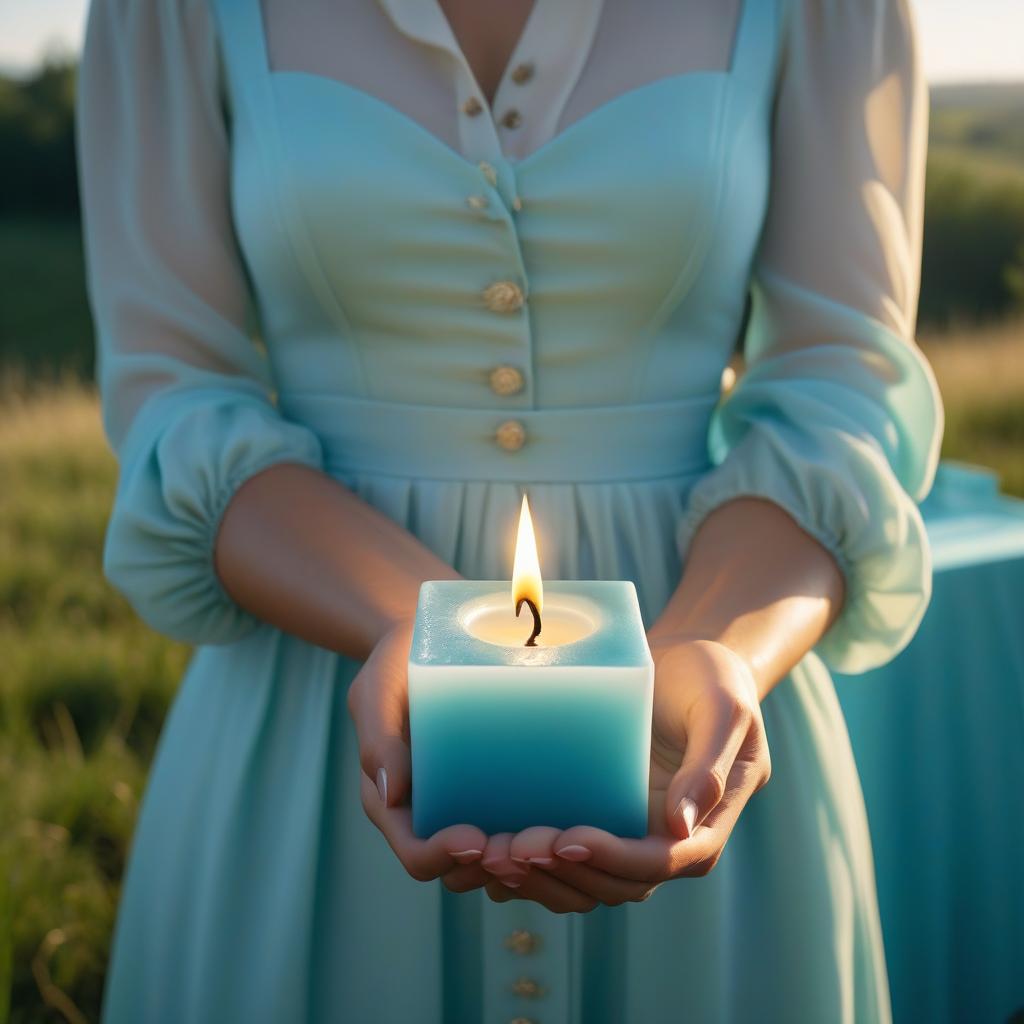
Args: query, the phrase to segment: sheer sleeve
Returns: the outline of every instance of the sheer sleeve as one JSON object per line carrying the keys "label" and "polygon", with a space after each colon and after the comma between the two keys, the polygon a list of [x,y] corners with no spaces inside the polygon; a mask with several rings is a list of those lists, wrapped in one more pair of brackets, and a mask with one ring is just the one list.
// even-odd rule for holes
{"label": "sheer sleeve", "polygon": [[908,0],[794,0],[788,12],[773,127],[773,165],[769,208],[752,276],[751,314],[745,342],[746,372],[714,414],[709,441],[714,468],[695,485],[676,539],[683,558],[698,524],[715,507],[736,496],[757,496],[777,503],[834,555],[848,585],[842,612],[815,650],[832,669],[853,674],[885,663],[910,642],[931,596],[931,553],[917,504],[932,487],[943,427],[943,410],[933,374],[914,341],[920,267],[927,105]]}
{"label": "sheer sleeve", "polygon": [[273,384],[266,362],[247,330],[252,305],[230,215],[228,130],[221,102],[219,55],[205,0],[92,0],[79,75],[77,137],[89,295],[97,337],[97,371],[105,430],[119,460],[119,480],[104,547],[104,573],[147,623],[166,634],[191,643],[227,643],[258,627],[260,621],[236,604],[223,589],[213,567],[213,544],[222,515],[235,490],[249,477],[279,461],[322,467],[320,442],[312,432],[279,416],[271,397]]}

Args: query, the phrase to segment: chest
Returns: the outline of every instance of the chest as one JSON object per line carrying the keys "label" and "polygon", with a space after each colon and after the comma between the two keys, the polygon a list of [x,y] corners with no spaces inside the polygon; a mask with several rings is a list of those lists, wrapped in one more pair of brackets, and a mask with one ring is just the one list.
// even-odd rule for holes
{"label": "chest", "polygon": [[[480,3],[473,0],[437,0],[453,33],[459,49],[464,55],[474,79],[479,85],[489,106],[493,107],[499,83],[508,69],[509,60],[524,32],[525,26],[538,0],[504,0],[500,2]],[[519,68],[519,75],[527,74],[527,64]]]}

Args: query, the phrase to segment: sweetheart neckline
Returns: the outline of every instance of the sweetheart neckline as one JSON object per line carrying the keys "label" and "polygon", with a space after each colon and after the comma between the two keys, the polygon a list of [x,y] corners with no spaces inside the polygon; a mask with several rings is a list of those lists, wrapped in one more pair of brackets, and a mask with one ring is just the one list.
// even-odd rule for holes
{"label": "sweetheart neckline", "polygon": [[[731,69],[682,72],[663,76],[623,91],[593,108],[522,158],[516,159],[501,155],[500,159],[517,172],[525,171],[569,137],[588,127],[595,118],[656,88],[668,89],[692,80],[709,80],[719,83],[727,82],[735,76]],[[293,80],[317,83],[319,87],[348,94],[379,108],[403,125],[410,126],[431,144],[449,157],[453,158],[475,174],[479,172],[479,161],[471,160],[432,132],[410,115],[372,93],[339,79],[300,70],[280,69],[269,71],[271,82]]]}

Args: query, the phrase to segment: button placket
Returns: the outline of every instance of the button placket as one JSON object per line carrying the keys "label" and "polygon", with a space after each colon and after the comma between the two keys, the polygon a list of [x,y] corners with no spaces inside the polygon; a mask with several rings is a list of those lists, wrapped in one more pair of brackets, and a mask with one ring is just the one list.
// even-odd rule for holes
{"label": "button placket", "polygon": [[525,61],[518,64],[511,73],[510,77],[513,82],[520,85],[524,84],[532,78],[535,70],[535,65],[533,61]]}
{"label": "button placket", "polygon": [[485,306],[492,312],[503,314],[515,313],[525,305],[526,297],[524,290],[516,281],[509,279],[503,279],[491,282],[483,289],[482,296]]}
{"label": "button placket", "polygon": [[460,65],[456,74],[456,89],[458,108],[460,148],[463,153],[473,154],[494,160],[499,157],[502,151],[497,132],[497,127],[491,112],[479,93],[476,83],[468,69]]}
{"label": "button placket", "polygon": [[520,420],[506,420],[498,426],[495,432],[495,440],[499,447],[508,452],[515,452],[520,450],[526,442],[527,438],[526,428]]}
{"label": "button placket", "polygon": [[525,293],[527,289],[527,276],[517,231],[515,213],[523,208],[523,200],[519,194],[515,166],[502,158],[493,161],[481,159],[476,166],[481,179],[489,184],[499,202],[494,204],[499,210],[509,227],[511,244],[514,250],[516,283]]}
{"label": "button placket", "polygon": [[521,901],[512,901],[505,904],[486,904],[483,909],[482,940],[484,1002],[482,1019],[487,1024],[509,1024],[513,1021],[576,1021],[571,1011],[570,975],[571,941],[568,926],[569,915],[552,915],[542,907]]}
{"label": "button placket", "polygon": [[468,192],[465,197],[466,206],[476,214],[478,218],[496,224],[511,220],[511,216],[499,183],[499,172],[495,165],[485,160],[481,160],[476,165],[479,172],[479,178],[477,182],[477,190]]}
{"label": "button placket", "polygon": [[493,162],[484,159],[477,161],[477,170],[476,189],[468,192],[464,196],[465,205],[476,213],[481,219],[496,224],[505,222],[511,226],[514,211],[521,206],[518,196],[514,195],[513,171],[502,161]]}
{"label": "button placket", "polygon": [[523,999],[538,999],[542,997],[546,994],[546,988],[536,980],[530,977],[524,975],[517,978],[510,986],[512,992],[517,996]]}
{"label": "button placket", "polygon": [[[506,277],[486,283],[482,295],[485,306],[497,316],[518,318],[517,329],[518,339],[514,349],[506,349],[487,373],[487,383],[492,393],[500,397],[503,405],[528,409],[532,403],[532,333],[529,306],[530,290],[517,227],[512,213],[507,207],[519,208],[515,168],[503,159],[495,173],[496,181],[495,190],[502,199],[501,208],[507,221],[509,242],[515,262],[515,271]],[[504,452],[518,452],[528,441],[526,426],[518,420],[496,424],[494,440]],[[485,161],[480,173],[486,175],[493,165]]]}
{"label": "button placket", "polygon": [[[488,206],[499,206],[502,213],[517,212],[522,208],[522,199],[517,193],[514,168],[503,160],[497,160],[498,166],[492,161],[483,159],[476,163],[482,183],[488,185],[494,194],[488,194]],[[476,200],[472,201],[468,195],[465,202],[473,208],[484,209]],[[495,197],[499,200],[497,204],[491,202]]]}
{"label": "button placket", "polygon": [[[472,71],[461,50],[456,44],[449,48],[459,64],[460,74],[459,91],[461,95],[459,108],[463,116],[460,126],[464,152],[468,150],[465,143],[475,136],[475,141],[484,145],[483,151],[497,155],[503,153],[504,149],[498,137],[498,128],[513,131],[523,123],[524,117],[522,105],[510,105],[507,95],[513,87],[523,87],[533,79],[536,71],[536,62],[532,59],[519,59],[511,71],[507,72],[499,82],[492,102],[488,104],[479,94],[479,89]],[[475,119],[490,130],[485,143],[481,136],[473,130],[471,124]],[[519,40],[514,56],[525,46],[530,45],[529,40],[533,33],[528,29]],[[501,110],[500,118],[495,120],[495,110]]]}
{"label": "button placket", "polygon": [[509,129],[516,129],[522,122],[522,115],[517,108],[512,107],[505,111],[500,120],[503,127]]}
{"label": "button placket", "polygon": [[[480,293],[480,300],[484,308],[499,317],[520,318],[521,327],[516,326],[514,343],[504,351],[505,360],[483,369],[481,383],[502,400],[501,404],[510,408],[530,408],[531,337],[528,311],[528,284],[517,231],[511,211],[521,206],[516,190],[515,169],[503,157],[494,160],[480,159],[475,165],[483,191],[465,196],[466,204],[494,222],[504,222],[508,229],[508,242],[515,260],[515,269],[506,276],[483,281]],[[528,439],[525,424],[517,419],[495,423],[492,441],[500,451],[515,453],[525,446]]]}
{"label": "button placket", "polygon": [[521,928],[513,930],[505,939],[505,946],[513,952],[521,956],[529,955],[539,948],[541,941],[540,935]]}
{"label": "button placket", "polygon": [[522,371],[512,365],[502,364],[493,368],[488,375],[488,383],[493,393],[503,397],[519,394],[523,389],[525,381]]}
{"label": "button placket", "polygon": [[482,160],[478,162],[478,167],[485,178],[492,187],[496,187],[498,179],[496,170],[493,164],[486,160]]}

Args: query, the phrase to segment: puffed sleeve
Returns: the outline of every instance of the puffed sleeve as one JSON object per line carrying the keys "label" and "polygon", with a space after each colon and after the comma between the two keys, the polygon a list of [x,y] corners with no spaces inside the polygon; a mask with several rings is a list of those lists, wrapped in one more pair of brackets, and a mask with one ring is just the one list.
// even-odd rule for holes
{"label": "puffed sleeve", "polygon": [[772,134],[772,173],[768,211],[752,275],[750,320],[744,343],[746,372],[714,414],[708,442],[715,467],[694,486],[676,539],[684,560],[695,529],[711,510],[734,496],[755,496],[774,501],[833,554],[847,582],[842,612],[815,649],[830,668],[846,673],[859,673],[889,661],[912,638],[931,597],[930,548],[917,504],[929,491],[937,467],[944,413],[934,377],[914,339],[920,268],[928,97],[919,66],[909,0],[792,0],[785,27]]}
{"label": "puffed sleeve", "polygon": [[105,430],[119,461],[119,479],[104,546],[104,573],[147,623],[167,635],[193,644],[233,642],[258,626],[260,621],[234,602],[220,584],[212,560],[215,535],[230,497],[247,478],[277,462],[323,467],[320,441],[310,430],[280,417],[271,398],[273,383],[267,363],[247,329],[253,307],[230,216],[228,120],[222,98],[218,45],[205,0],[92,0],[80,68],[77,101],[77,139],[89,294],[97,340],[97,373]]}

